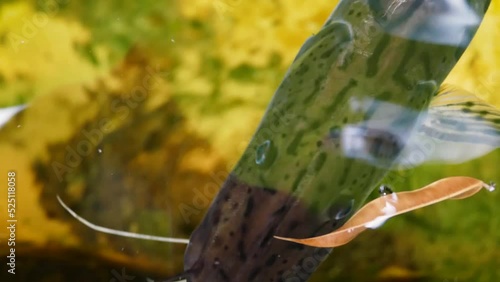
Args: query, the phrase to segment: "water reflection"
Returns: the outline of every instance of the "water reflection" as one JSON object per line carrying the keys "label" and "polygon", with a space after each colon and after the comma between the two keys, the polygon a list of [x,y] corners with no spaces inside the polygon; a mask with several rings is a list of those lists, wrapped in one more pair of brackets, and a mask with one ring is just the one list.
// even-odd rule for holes
{"label": "water reflection", "polygon": [[386,31],[394,35],[418,41],[439,44],[455,46],[467,46],[471,36],[468,32],[463,32],[468,28],[474,27],[480,24],[481,19],[471,6],[464,0],[426,1],[398,1],[370,0],[369,2],[372,9],[379,12],[377,20]]}
{"label": "water reflection", "polygon": [[[445,91],[434,98],[428,110],[422,113],[395,104],[379,101],[369,98],[359,99],[351,99],[351,107],[365,112],[372,108],[367,105],[376,105],[377,111],[370,120],[356,124],[351,124],[336,128],[329,134],[329,138],[339,143],[345,157],[362,160],[376,166],[389,168],[395,165],[399,168],[413,168],[424,163],[437,162],[454,164],[461,163],[480,157],[500,147],[500,111],[468,92],[456,89]],[[405,124],[405,120],[419,119],[419,122],[409,136],[407,128],[411,124]],[[395,114],[399,116],[398,123],[393,123]]]}

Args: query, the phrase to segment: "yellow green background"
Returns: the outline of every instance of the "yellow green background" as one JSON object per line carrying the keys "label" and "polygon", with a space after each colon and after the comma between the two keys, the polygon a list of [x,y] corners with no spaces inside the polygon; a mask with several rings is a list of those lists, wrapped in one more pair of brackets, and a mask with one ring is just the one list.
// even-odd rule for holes
{"label": "yellow green background", "polygon": [[[212,175],[229,172],[245,148],[277,86],[302,43],[319,29],[338,1],[254,0],[71,1],[66,0],[29,1],[0,1],[0,106],[5,107],[27,103],[30,107],[0,130],[0,176],[14,169],[18,176],[18,251],[31,259],[25,269],[36,269],[37,257],[59,264],[63,257],[75,261],[72,269],[94,269],[87,265],[79,266],[78,257],[97,262],[104,277],[122,266],[145,275],[169,276],[181,270],[183,247],[118,238],[89,230],[68,216],[55,201],[55,194],[61,194],[75,210],[93,222],[122,230],[168,236],[187,237],[202,216],[213,193],[203,193],[203,187],[214,181]],[[497,194],[482,193],[469,199],[428,208],[391,221],[378,230],[364,234],[347,246],[334,250],[332,256],[313,277],[313,281],[495,281],[500,280],[500,222]],[[445,82],[467,89],[500,108],[500,2],[494,1],[472,43]],[[400,190],[413,189],[440,178],[460,174],[498,180],[499,150],[483,158],[460,166],[435,165],[404,173],[405,187],[395,187]],[[99,127],[103,119],[109,120],[110,129],[103,131],[105,137],[62,182],[54,175],[54,162],[64,162],[66,146],[74,148],[87,137],[83,133]],[[127,107],[128,113],[109,110],[113,102],[123,105],[132,98],[133,92],[150,74],[153,79],[146,96],[136,105]],[[204,201],[188,221],[179,213],[183,205],[192,206],[194,197],[201,189]],[[58,273],[56,269],[37,275],[49,281],[65,281],[72,273]],[[0,231],[0,253],[6,253],[5,232]],[[0,221],[5,222],[4,203],[2,199]]]}

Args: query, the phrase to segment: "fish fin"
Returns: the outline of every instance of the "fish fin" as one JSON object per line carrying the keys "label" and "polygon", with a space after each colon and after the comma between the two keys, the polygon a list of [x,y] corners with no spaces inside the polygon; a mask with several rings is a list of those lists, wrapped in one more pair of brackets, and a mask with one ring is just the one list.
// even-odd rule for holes
{"label": "fish fin", "polygon": [[351,27],[348,23],[340,21],[333,21],[324,25],[320,31],[316,34],[314,34],[308,38],[306,40],[299,50],[293,62],[294,62],[314,46],[320,43],[324,37],[325,34],[333,33],[337,33],[343,36],[347,33],[352,35]]}
{"label": "fish fin", "polygon": [[412,168],[425,162],[461,163],[484,155],[500,147],[500,110],[489,104],[472,93],[451,85],[443,85],[430,103],[428,110],[420,119],[417,129],[412,135],[398,159],[399,168]]}
{"label": "fish fin", "polygon": [[496,148],[500,146],[500,110],[494,106],[481,99],[472,93],[454,86],[444,85],[439,91],[435,98],[431,100],[430,106],[428,112],[423,121],[420,125],[419,130],[429,136],[443,140],[473,144],[488,144]]}
{"label": "fish fin", "polygon": [[304,53],[312,46],[316,43],[318,38],[313,34],[313,35],[306,39],[306,40],[299,50],[295,57],[293,61],[294,62]]}

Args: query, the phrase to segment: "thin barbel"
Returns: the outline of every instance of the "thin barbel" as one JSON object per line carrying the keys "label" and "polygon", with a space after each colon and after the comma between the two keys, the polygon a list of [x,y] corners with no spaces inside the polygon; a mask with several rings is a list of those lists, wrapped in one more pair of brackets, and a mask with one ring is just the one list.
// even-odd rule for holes
{"label": "thin barbel", "polygon": [[79,216],[63,202],[61,198],[57,195],[57,199],[61,206],[76,219],[88,227],[94,230],[104,233],[120,236],[137,239],[165,242],[171,243],[186,244],[190,244],[188,239],[165,237],[157,236],[152,235],[142,234],[117,230],[112,229],[97,225],[94,224]]}

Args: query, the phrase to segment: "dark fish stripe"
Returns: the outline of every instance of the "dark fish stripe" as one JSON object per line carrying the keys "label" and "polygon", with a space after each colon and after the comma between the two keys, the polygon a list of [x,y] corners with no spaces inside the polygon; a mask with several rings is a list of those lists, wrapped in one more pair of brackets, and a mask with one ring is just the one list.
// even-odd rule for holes
{"label": "dark fish stripe", "polygon": [[[492,128],[491,123],[494,123],[493,120],[484,119],[479,115],[471,115],[467,117],[453,116],[434,119],[441,124],[454,126],[454,127],[459,129],[466,128]],[[432,125],[439,127],[440,125],[436,125]],[[462,121],[465,119],[467,121]]]}
{"label": "dark fish stripe", "polygon": [[292,141],[287,148],[286,153],[289,155],[296,155],[297,153],[297,149],[304,135],[304,130],[302,130],[298,132],[297,133]]}
{"label": "dark fish stripe", "polygon": [[499,140],[497,132],[493,134],[495,138],[486,138],[491,135],[478,135],[477,133],[473,134],[448,134],[442,131],[439,131],[432,128],[425,127],[421,129],[421,133],[422,132],[431,137],[447,141],[458,142],[462,142],[491,145],[495,146],[499,146]]}
{"label": "dark fish stripe", "polygon": [[404,88],[407,89],[411,89],[412,87],[411,83],[408,80],[405,76],[406,71],[405,70],[406,65],[407,65],[411,58],[415,53],[416,46],[414,42],[408,42],[403,58],[400,63],[393,75],[393,80],[398,83]]}
{"label": "dark fish stripe", "polygon": [[367,66],[366,77],[370,78],[371,77],[375,76],[378,72],[378,64],[381,56],[383,52],[387,47],[389,44],[391,37],[389,34],[384,34],[377,44],[372,55],[367,59]]}
{"label": "dark fish stripe", "polygon": [[[375,102],[372,102],[369,107],[366,111],[364,116],[363,119],[366,120],[370,120],[373,115],[376,111],[379,106],[379,103]],[[384,93],[380,94],[383,95]]]}
{"label": "dark fish stripe", "polygon": [[[442,134],[443,136],[447,136],[446,140],[460,142],[468,139],[464,136],[472,136],[476,139],[483,139],[487,138],[497,140],[498,145],[500,146],[500,131],[489,128],[484,130],[473,130],[467,129],[467,132],[465,133],[461,131],[451,131],[441,130],[434,128],[428,128],[429,132],[430,131],[436,132],[436,134]],[[480,143],[482,142],[477,142]]]}
{"label": "dark fish stripe", "polygon": [[272,195],[275,195],[277,192],[277,190],[265,187],[266,188],[262,188],[264,192],[266,192]]}
{"label": "dark fish stripe", "polygon": [[432,125],[433,130],[438,131],[445,132],[459,136],[462,134],[483,134],[500,137],[500,130],[497,128],[493,128],[489,126],[485,126],[481,125],[477,126],[472,126],[468,124],[464,124],[458,123],[459,124],[454,124],[456,128],[444,127],[445,128],[438,126],[440,125]]}
{"label": "dark fish stripe", "polygon": [[[426,123],[431,123],[438,122],[444,124],[459,126],[484,127],[488,127],[490,128],[495,127],[499,129],[496,125],[492,125],[497,123],[497,119],[493,117],[486,117],[482,114],[478,112],[467,112],[467,114],[459,115],[455,113],[449,115],[432,113],[431,115],[437,115],[437,117],[431,117],[429,121],[426,121]],[[439,124],[433,124],[433,126],[439,126]]]}
{"label": "dark fish stripe", "polygon": [[246,208],[244,214],[244,218],[249,217],[253,210],[254,205],[254,201],[253,197],[250,196],[247,202]]}
{"label": "dark fish stripe", "polygon": [[331,57],[332,57],[333,52],[338,48],[338,45],[336,45],[327,50],[323,52],[320,56],[321,59],[327,59]]}
{"label": "dark fish stripe", "polygon": [[273,237],[276,232],[275,228],[270,228],[266,235],[264,237],[262,241],[260,242],[259,247],[262,248],[263,248],[268,245],[269,242]]}
{"label": "dark fish stripe", "polygon": [[288,209],[287,205],[282,205],[280,208],[275,211],[274,211],[272,215],[275,216],[283,214],[284,212],[288,210]]}
{"label": "dark fish stripe", "polygon": [[219,268],[218,270],[219,274],[219,275],[224,281],[228,281],[229,282],[230,280],[228,276],[224,271],[224,270]]}
{"label": "dark fish stripe", "polygon": [[327,155],[325,152],[321,152],[318,156],[316,161],[314,165],[314,170],[317,172],[319,172],[323,167],[326,161]]}
{"label": "dark fish stripe", "polygon": [[276,255],[278,254],[273,254],[266,260],[265,264],[267,267],[271,267],[276,261],[278,256]]}
{"label": "dark fish stripe", "polygon": [[338,182],[339,187],[340,186],[343,186],[346,182],[347,178],[348,180],[349,172],[350,172],[352,168],[351,168],[353,164],[353,160],[351,159],[347,159],[345,162],[344,170]]}
{"label": "dark fish stripe", "polygon": [[304,76],[307,72],[309,69],[309,65],[305,64],[306,63],[301,63],[299,67],[296,71],[296,75],[300,76]]}
{"label": "dark fish stripe", "polygon": [[254,269],[253,269],[250,274],[247,281],[254,281],[254,280],[260,272],[261,271],[261,267],[259,267]]}
{"label": "dark fish stripe", "polygon": [[[473,110],[467,109],[467,113],[482,115],[487,115],[492,117],[496,116],[500,117],[500,113],[491,110],[491,107],[484,107],[484,108],[489,110]],[[456,116],[456,112],[465,108],[458,106],[454,105],[446,106],[440,106],[439,108],[439,112],[444,114],[448,112]],[[486,118],[486,120],[490,120],[492,119]]]}
{"label": "dark fish stripe", "polygon": [[492,130],[500,132],[500,128],[494,125],[493,126],[494,121],[485,119],[478,115],[473,115],[466,117],[454,116],[434,118],[430,121],[425,123],[426,126],[438,129],[443,128],[444,130],[457,131],[474,130],[479,131],[483,130],[485,131]]}
{"label": "dark fish stripe", "polygon": [[433,79],[433,76],[431,68],[431,54],[430,56],[429,52],[422,52],[421,57],[421,62],[422,62],[425,74],[425,78],[426,80],[430,80]]}
{"label": "dark fish stripe", "polygon": [[393,96],[393,93],[389,91],[385,91],[381,92],[377,97],[377,100],[384,101],[390,101],[392,96]]}
{"label": "dark fish stripe", "polygon": [[247,256],[244,247],[244,242],[243,240],[239,240],[237,245],[237,249],[239,253],[239,257],[241,261],[245,262],[247,260]]}
{"label": "dark fish stripe", "polygon": [[292,186],[292,193],[296,191],[303,177],[306,175],[307,171],[306,169],[302,169],[297,175],[297,176]]}
{"label": "dark fish stripe", "polygon": [[348,92],[353,88],[357,86],[358,84],[357,80],[353,79],[350,79],[346,86],[345,86],[340,90],[332,104],[326,108],[326,112],[328,113],[332,113],[336,110],[338,109],[340,103],[344,102]]}
{"label": "dark fish stripe", "polygon": [[321,83],[325,80],[326,76],[319,76],[314,82],[314,87],[311,92],[304,100],[304,104],[308,104],[320,91],[321,87]]}
{"label": "dark fish stripe", "polygon": [[310,37],[305,41],[305,42],[298,52],[292,63],[292,64],[310,48],[313,46],[316,41],[316,39],[314,35]]}

